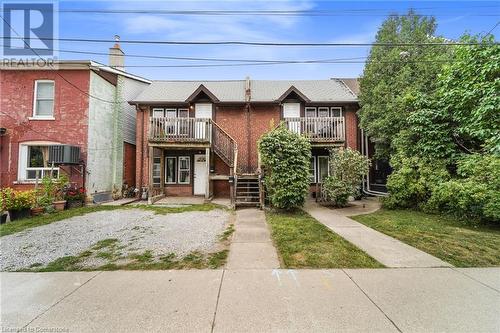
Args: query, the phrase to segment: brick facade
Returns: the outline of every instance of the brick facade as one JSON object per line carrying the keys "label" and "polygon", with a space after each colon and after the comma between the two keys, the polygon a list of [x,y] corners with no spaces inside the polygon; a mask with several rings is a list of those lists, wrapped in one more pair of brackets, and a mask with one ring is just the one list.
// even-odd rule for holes
{"label": "brick facade", "polygon": [[[32,184],[18,184],[18,165],[20,144],[30,142],[57,143],[75,145],[81,147],[81,158],[85,161],[87,154],[87,134],[88,96],[78,90],[89,91],[89,70],[71,70],[55,72],[51,70],[45,71],[36,70],[36,71],[23,70],[21,71],[0,71],[1,98],[0,103],[0,111],[1,127],[6,128],[7,132],[5,136],[1,137],[0,166],[0,186],[21,189],[32,188]],[[29,120],[33,115],[34,92],[35,80],[43,80],[54,80],[54,120]],[[83,185],[83,176],[74,168],[65,166],[64,170],[69,174],[71,181],[81,186]],[[73,86],[68,84],[65,79],[71,82]]]}

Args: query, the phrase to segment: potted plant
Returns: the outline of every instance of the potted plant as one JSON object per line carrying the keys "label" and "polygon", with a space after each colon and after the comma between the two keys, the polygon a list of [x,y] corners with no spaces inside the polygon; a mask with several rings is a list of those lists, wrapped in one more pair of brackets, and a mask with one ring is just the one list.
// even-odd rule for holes
{"label": "potted plant", "polygon": [[54,187],[54,199],[53,203],[56,211],[61,211],[65,209],[66,203],[65,194],[67,186],[69,182],[68,177],[65,175],[61,175],[57,180],[53,181]]}
{"label": "potted plant", "polygon": [[52,204],[52,200],[49,200],[43,191],[36,191],[36,195],[35,202],[34,206],[31,209],[31,215],[34,216],[38,216],[42,214],[45,210],[46,206]]}
{"label": "potted plant", "polygon": [[68,208],[71,208],[82,207],[85,199],[84,188],[82,187],[79,188],[73,187],[67,189],[65,195],[65,199],[67,202]]}
{"label": "potted plant", "polygon": [[31,190],[27,191],[15,191],[10,188],[6,188],[2,190],[2,200],[4,207],[9,213],[11,222],[18,219],[25,218],[30,216],[30,208],[34,205],[35,201],[35,191]]}

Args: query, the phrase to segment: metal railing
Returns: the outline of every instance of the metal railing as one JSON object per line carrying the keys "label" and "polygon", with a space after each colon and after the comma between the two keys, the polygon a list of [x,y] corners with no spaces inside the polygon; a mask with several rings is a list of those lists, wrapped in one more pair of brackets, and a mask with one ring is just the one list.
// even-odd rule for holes
{"label": "metal railing", "polygon": [[199,118],[180,118],[158,117],[150,117],[149,138],[150,141],[168,142],[210,142],[211,138],[211,119]]}
{"label": "metal railing", "polygon": [[311,141],[322,142],[328,142],[345,141],[345,121],[344,117],[298,117],[296,118],[284,118],[284,122],[289,130],[307,136]]}

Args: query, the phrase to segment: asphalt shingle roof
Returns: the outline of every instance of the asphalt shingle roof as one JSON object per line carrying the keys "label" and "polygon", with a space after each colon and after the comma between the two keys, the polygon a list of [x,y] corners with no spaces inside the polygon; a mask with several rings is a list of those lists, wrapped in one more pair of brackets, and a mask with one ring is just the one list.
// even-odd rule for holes
{"label": "asphalt shingle roof", "polygon": [[[357,98],[347,87],[342,80],[332,79],[330,80],[250,80],[251,94],[251,101],[256,102],[272,102],[277,101],[292,85],[296,88],[310,100],[313,102],[356,102]],[[245,102],[245,80],[236,80],[232,81],[155,81],[131,102],[140,103],[183,102],[198,88],[203,85],[222,102]]]}

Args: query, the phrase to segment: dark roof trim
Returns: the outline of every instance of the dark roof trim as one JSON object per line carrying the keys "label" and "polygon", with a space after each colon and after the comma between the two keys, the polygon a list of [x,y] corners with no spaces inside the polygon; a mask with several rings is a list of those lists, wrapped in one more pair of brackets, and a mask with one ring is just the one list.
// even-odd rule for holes
{"label": "dark roof trim", "polygon": [[297,94],[303,101],[308,103],[311,102],[310,99],[301,92],[296,87],[292,85],[289,89],[278,98],[278,101],[281,102],[285,99],[293,92]]}
{"label": "dark roof trim", "polygon": [[186,102],[191,102],[202,92],[206,94],[213,102],[219,102],[219,99],[212,93],[202,84],[186,99]]}

